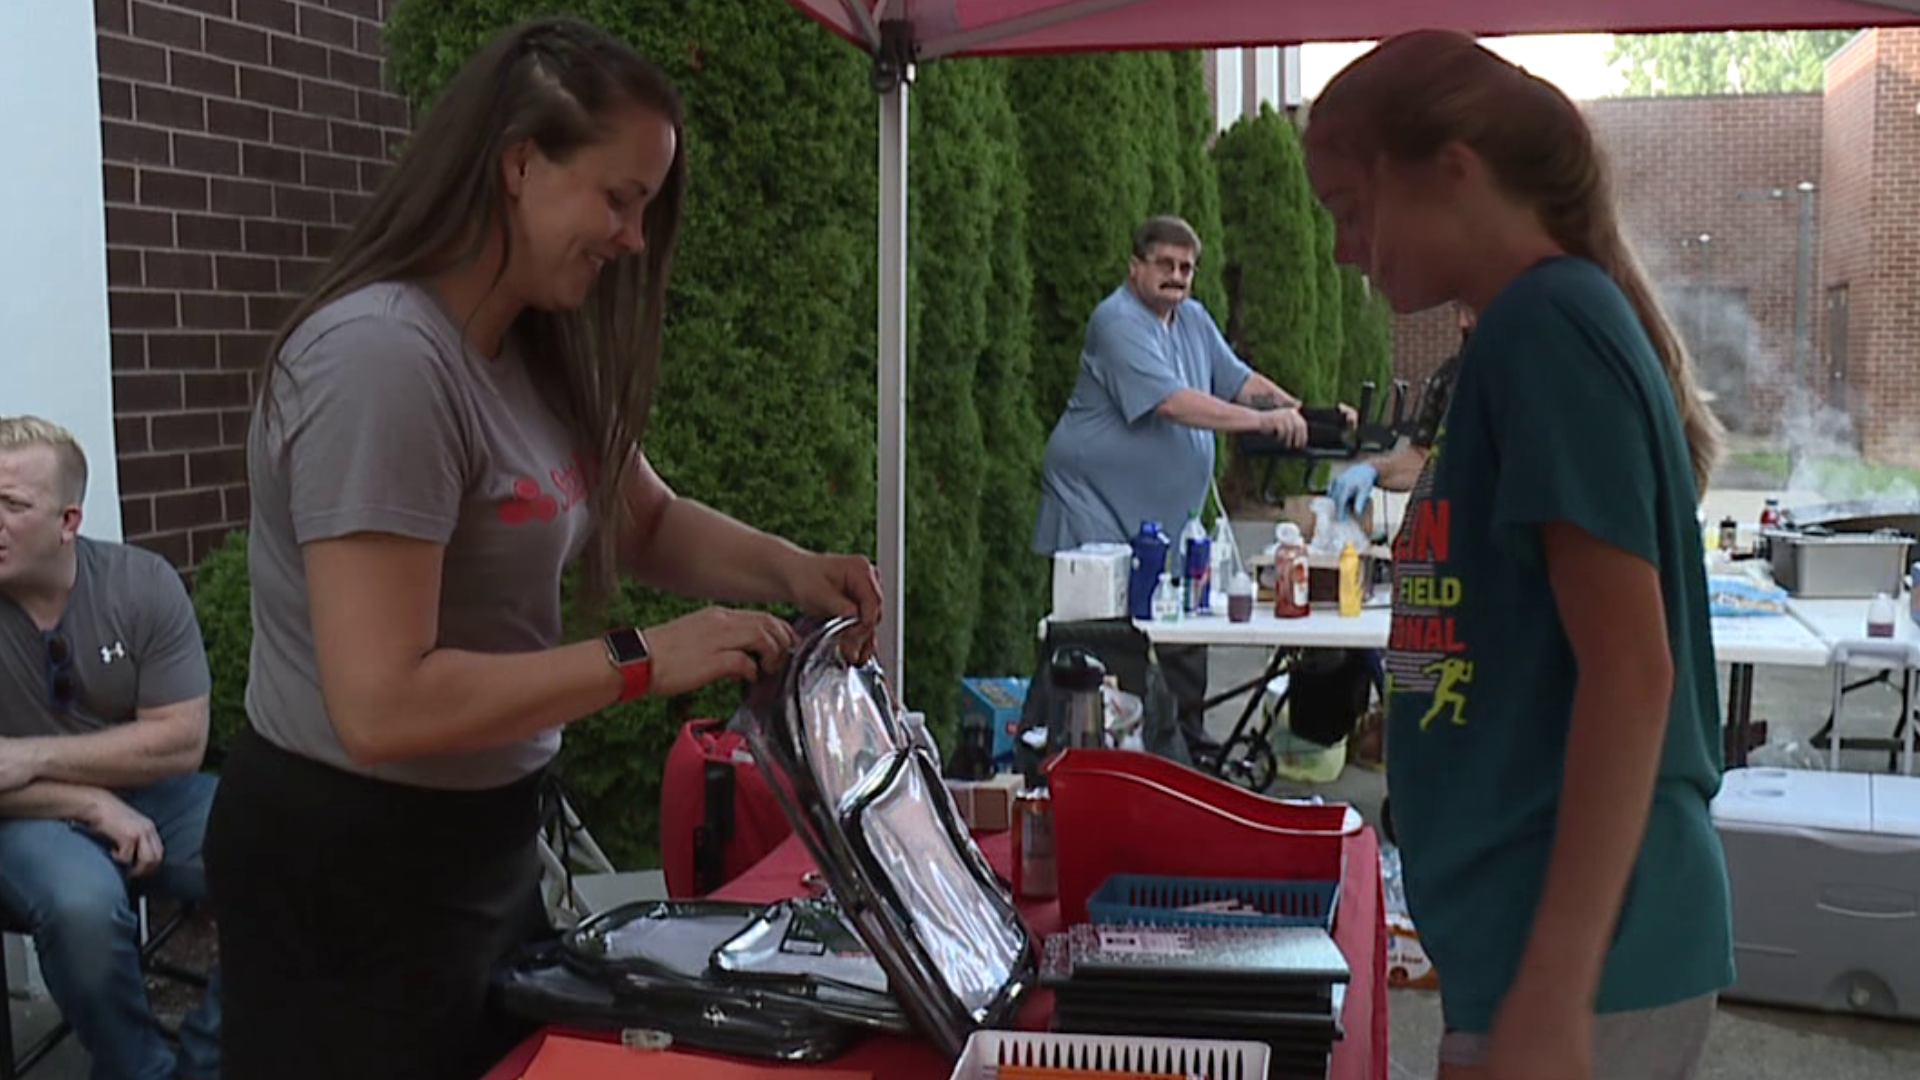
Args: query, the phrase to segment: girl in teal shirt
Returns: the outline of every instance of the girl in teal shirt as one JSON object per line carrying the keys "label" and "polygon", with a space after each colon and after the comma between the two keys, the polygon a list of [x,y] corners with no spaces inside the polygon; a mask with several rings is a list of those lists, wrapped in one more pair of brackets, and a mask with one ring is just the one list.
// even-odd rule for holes
{"label": "girl in teal shirt", "polygon": [[1447,1032],[1441,1045],[1441,1080],[1667,1080],[1693,1075],[1704,1045],[1717,991],[1732,981],[1730,914],[1724,859],[1708,812],[1721,770],[1715,673],[1696,508],[1722,433],[1695,388],[1686,352],[1621,234],[1599,151],[1579,110],[1556,89],[1458,34],[1425,31],[1388,40],[1336,76],[1313,106],[1306,139],[1309,176],[1336,224],[1336,256],[1363,269],[1399,313],[1459,301],[1477,314],[1448,409],[1394,546],[1395,609],[1388,661],[1389,780],[1412,914],[1439,972]]}

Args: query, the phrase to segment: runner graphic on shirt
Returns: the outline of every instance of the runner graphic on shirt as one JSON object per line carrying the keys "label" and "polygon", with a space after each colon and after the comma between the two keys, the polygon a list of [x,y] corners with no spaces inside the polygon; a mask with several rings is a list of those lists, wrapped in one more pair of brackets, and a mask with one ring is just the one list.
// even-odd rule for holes
{"label": "runner graphic on shirt", "polygon": [[1421,730],[1426,730],[1435,719],[1450,711],[1452,723],[1457,726],[1464,725],[1466,721],[1462,713],[1467,700],[1458,688],[1462,684],[1471,684],[1473,663],[1457,657],[1446,657],[1427,663],[1421,673],[1438,675],[1438,682],[1433,692],[1432,705],[1419,721]]}
{"label": "runner graphic on shirt", "polygon": [[1425,732],[1436,719],[1445,717],[1451,726],[1463,726],[1469,721],[1467,688],[1471,685],[1473,667],[1457,629],[1454,613],[1462,599],[1462,582],[1446,572],[1450,534],[1450,500],[1434,497],[1435,478],[1445,436],[1444,423],[1436,433],[1427,463],[1413,489],[1406,514],[1393,545],[1394,603],[1391,636],[1385,664],[1388,696],[1412,695],[1414,709],[1426,698],[1419,726]]}

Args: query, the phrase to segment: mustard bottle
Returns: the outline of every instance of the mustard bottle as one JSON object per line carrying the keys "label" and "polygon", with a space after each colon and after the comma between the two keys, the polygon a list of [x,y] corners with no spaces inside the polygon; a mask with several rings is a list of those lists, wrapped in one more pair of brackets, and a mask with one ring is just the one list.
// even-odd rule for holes
{"label": "mustard bottle", "polygon": [[1338,602],[1339,614],[1343,617],[1356,617],[1361,614],[1362,604],[1360,557],[1352,543],[1348,542],[1344,546],[1339,559],[1338,576]]}

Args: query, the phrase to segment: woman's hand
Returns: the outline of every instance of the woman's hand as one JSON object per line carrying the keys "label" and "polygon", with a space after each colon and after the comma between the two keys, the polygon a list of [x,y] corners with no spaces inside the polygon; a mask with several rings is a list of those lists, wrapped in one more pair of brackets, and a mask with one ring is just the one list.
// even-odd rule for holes
{"label": "woman's hand", "polygon": [[865,628],[877,626],[882,614],[882,601],[877,572],[864,556],[802,553],[789,561],[784,576],[793,602],[809,615],[826,618],[855,617]]}
{"label": "woman's hand", "polygon": [[1591,1080],[1593,1051],[1592,1036],[1593,1016],[1590,1003],[1569,988],[1531,985],[1523,976],[1511,986],[1496,1013],[1490,1034],[1486,1075],[1489,1080]]}
{"label": "woman's hand", "polygon": [[796,554],[786,565],[783,574],[791,601],[809,615],[825,618],[856,618],[860,626],[846,639],[854,648],[848,659],[861,664],[872,657],[875,630],[882,616],[883,603],[876,570],[866,557],[855,555],[803,553]]}
{"label": "woman's hand", "polygon": [[644,630],[652,670],[649,693],[659,696],[673,696],[697,690],[727,677],[749,682],[762,674],[778,671],[799,641],[789,623],[770,614],[713,606]]}

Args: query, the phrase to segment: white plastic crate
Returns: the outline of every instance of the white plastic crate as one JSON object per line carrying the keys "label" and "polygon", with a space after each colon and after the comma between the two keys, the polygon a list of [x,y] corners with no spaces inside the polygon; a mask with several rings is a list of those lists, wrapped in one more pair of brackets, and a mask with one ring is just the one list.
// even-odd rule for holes
{"label": "white plastic crate", "polygon": [[1270,1047],[1260,1042],[1174,1038],[1040,1033],[981,1030],[970,1036],[950,1080],[995,1080],[999,1067],[1009,1065],[1059,1069],[1183,1074],[1213,1080],[1268,1080]]}

